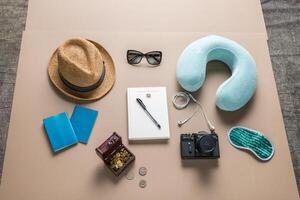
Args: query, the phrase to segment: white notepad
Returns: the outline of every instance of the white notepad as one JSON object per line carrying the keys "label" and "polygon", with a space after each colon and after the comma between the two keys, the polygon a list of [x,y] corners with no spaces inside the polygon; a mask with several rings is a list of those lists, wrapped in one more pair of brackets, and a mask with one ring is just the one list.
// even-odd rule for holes
{"label": "white notepad", "polygon": [[[169,139],[170,135],[169,130],[168,109],[167,102],[166,87],[142,87],[138,88],[128,88],[127,91],[128,117],[128,136],[129,140],[148,140],[165,139]],[[141,99],[150,113],[161,126],[160,130],[146,113],[140,105],[136,101],[137,97]]]}

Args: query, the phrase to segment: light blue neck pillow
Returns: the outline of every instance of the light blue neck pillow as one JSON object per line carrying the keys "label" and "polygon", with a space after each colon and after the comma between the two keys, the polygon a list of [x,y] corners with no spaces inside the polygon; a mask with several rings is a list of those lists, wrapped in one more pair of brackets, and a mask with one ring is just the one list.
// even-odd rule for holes
{"label": "light blue neck pillow", "polygon": [[215,60],[221,61],[228,66],[232,73],[231,77],[220,85],[216,93],[216,105],[221,109],[227,111],[234,111],[239,109],[245,105],[251,98],[255,92],[256,88],[257,75],[256,74],[256,65],[254,60],[248,51],[236,42],[220,36],[210,35],[195,41],[186,47],[180,56],[177,64],[176,73],[176,77],[179,84],[186,90],[190,92],[197,91],[204,83],[206,72],[206,66],[208,62]]}

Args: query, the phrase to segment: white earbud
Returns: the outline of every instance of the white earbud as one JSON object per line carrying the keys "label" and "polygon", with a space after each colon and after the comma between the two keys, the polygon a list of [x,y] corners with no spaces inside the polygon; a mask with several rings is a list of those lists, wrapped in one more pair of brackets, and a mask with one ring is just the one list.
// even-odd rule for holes
{"label": "white earbud", "polygon": [[[208,127],[211,132],[214,132],[215,130],[214,126],[211,123],[207,117],[203,108],[199,101],[194,98],[190,93],[184,92],[177,92],[173,98],[172,102],[175,108],[179,110],[183,109],[187,107],[191,99],[196,103],[198,107],[197,108],[190,116],[183,120],[180,120],[177,122],[178,126],[182,126],[183,125],[195,116],[199,111],[200,110],[206,121]],[[184,101],[184,102],[180,104],[176,102],[178,98],[182,98]]]}

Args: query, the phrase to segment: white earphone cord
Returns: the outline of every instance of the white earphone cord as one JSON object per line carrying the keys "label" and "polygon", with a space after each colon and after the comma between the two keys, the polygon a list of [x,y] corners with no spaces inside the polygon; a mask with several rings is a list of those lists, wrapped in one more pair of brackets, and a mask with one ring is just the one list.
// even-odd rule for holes
{"label": "white earphone cord", "polygon": [[[181,126],[187,122],[194,117],[195,114],[198,113],[199,110],[201,110],[201,112],[206,121],[208,127],[211,132],[214,132],[215,130],[214,126],[211,123],[207,117],[203,108],[199,101],[196,100],[190,93],[184,92],[178,92],[173,98],[172,102],[176,109],[180,110],[186,108],[188,105],[191,99],[197,104],[198,108],[198,109],[193,112],[190,116],[183,120],[178,121],[178,125]],[[176,101],[178,97],[185,99],[185,102],[182,104],[178,104]]]}

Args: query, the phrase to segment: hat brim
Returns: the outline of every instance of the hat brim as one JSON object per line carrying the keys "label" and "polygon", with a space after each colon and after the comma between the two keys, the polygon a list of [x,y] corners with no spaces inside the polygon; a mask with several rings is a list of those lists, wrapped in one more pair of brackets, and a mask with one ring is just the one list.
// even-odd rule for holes
{"label": "hat brim", "polygon": [[54,53],[53,53],[50,59],[48,66],[48,74],[51,81],[55,88],[57,88],[59,92],[60,92],[67,97],[73,100],[81,102],[88,102],[95,101],[100,99],[108,93],[112,88],[114,84],[116,75],[114,63],[111,56],[109,54],[104,47],[103,47],[99,44],[93,41],[89,40],[87,40],[94,44],[101,54],[103,59],[105,63],[105,76],[103,81],[99,87],[89,92],[79,93],[75,91],[72,90],[65,85],[60,78],[58,71],[57,49]]}

